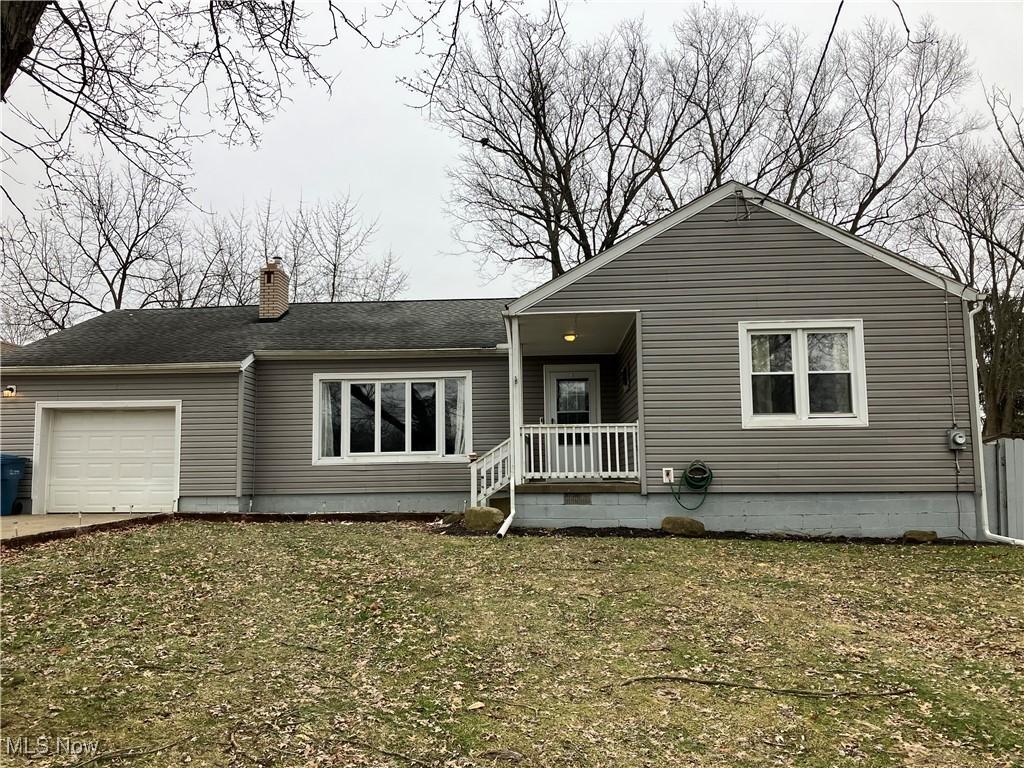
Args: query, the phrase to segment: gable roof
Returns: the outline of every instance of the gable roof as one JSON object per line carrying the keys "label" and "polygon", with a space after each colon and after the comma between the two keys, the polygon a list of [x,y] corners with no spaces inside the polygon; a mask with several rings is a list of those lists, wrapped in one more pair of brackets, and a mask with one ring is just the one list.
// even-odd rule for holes
{"label": "gable roof", "polygon": [[235,367],[253,353],[376,351],[463,349],[468,350],[493,349],[507,341],[502,312],[509,299],[475,299],[292,304],[286,314],[276,321],[259,321],[257,306],[168,309],[121,310],[105,313],[24,347],[2,353],[3,370],[13,367],[112,366],[233,363]]}
{"label": "gable roof", "polygon": [[755,205],[807,228],[963,299],[976,300],[983,297],[983,293],[880,246],[867,241],[813,216],[787,205],[736,181],[731,181],[703,195],[646,227],[601,253],[525,294],[508,305],[509,315],[521,313],[564,288],[658,235],[685,221],[713,205],[732,196],[741,195],[746,203]]}

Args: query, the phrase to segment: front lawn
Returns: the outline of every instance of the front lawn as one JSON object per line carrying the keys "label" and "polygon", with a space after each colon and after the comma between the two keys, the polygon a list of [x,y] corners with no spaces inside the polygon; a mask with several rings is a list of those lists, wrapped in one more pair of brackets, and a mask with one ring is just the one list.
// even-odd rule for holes
{"label": "front lawn", "polygon": [[[1024,764],[1024,551],[992,547],[915,547],[710,540],[539,537],[477,538],[443,536],[415,524],[272,523],[254,524],[178,522],[39,546],[3,555],[2,749],[41,736],[98,740],[98,752],[77,762],[106,766],[777,766],[1008,766]],[[75,759],[51,753],[30,759],[0,755],[3,765],[73,765]]]}

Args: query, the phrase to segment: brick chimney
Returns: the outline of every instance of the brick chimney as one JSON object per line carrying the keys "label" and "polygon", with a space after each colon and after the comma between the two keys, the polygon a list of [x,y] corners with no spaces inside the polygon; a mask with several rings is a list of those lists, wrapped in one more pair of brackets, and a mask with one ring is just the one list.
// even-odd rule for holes
{"label": "brick chimney", "polygon": [[259,320],[264,321],[274,321],[283,316],[289,310],[288,297],[289,276],[283,269],[281,257],[275,257],[260,270],[260,291]]}

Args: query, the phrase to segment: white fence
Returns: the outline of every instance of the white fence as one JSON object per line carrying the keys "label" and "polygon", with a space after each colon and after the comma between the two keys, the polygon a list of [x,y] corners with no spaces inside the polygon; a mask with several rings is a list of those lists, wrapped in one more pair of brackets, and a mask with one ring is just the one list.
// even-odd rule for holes
{"label": "white fence", "polygon": [[551,479],[638,479],[639,474],[638,426],[635,422],[612,424],[547,424],[527,425],[522,427],[523,447],[523,476],[526,480]]}
{"label": "white fence", "polygon": [[1024,439],[1000,438],[984,446],[986,483],[988,502],[989,524],[994,533],[1015,538],[1024,539]]}

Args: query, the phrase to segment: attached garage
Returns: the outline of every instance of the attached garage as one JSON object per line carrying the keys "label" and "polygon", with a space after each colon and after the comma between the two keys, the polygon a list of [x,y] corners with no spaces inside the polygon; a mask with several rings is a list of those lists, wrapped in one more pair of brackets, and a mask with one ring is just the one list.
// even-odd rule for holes
{"label": "attached garage", "polygon": [[180,403],[176,401],[133,401],[116,403],[37,402],[37,427],[34,464],[33,495],[47,513],[171,512],[179,495],[180,435]]}

